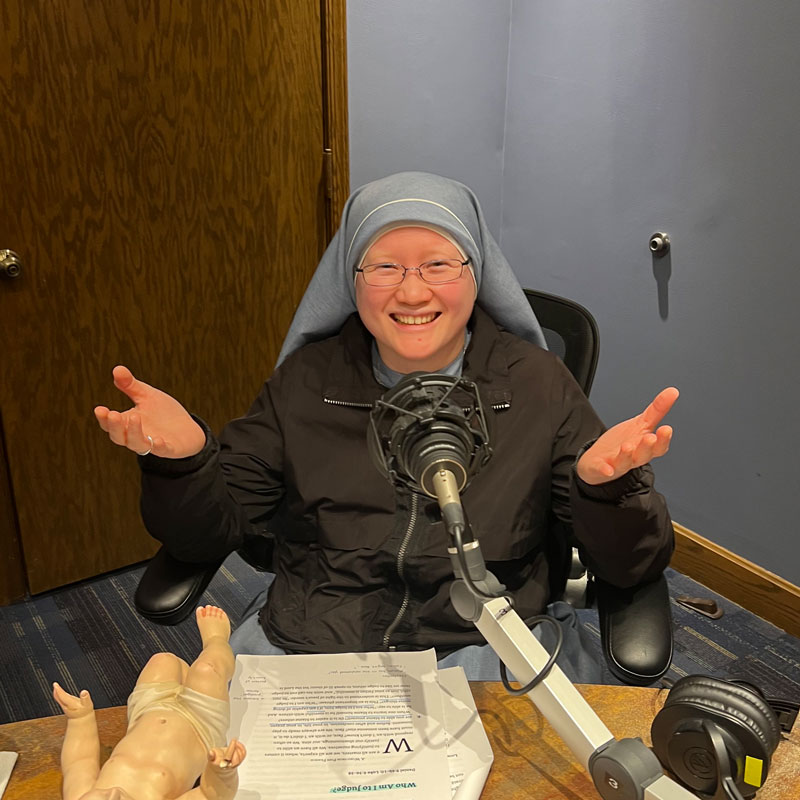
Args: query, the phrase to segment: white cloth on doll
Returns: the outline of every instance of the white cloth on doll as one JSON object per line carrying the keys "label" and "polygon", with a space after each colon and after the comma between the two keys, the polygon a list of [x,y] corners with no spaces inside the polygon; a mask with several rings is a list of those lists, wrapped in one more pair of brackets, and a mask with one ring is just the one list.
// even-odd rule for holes
{"label": "white cloth on doll", "polygon": [[206,749],[226,746],[230,718],[229,703],[220,699],[208,696],[173,680],[161,682],[137,684],[127,700],[128,729],[132,727],[143,714],[160,710],[176,712],[186,719],[198,734]]}

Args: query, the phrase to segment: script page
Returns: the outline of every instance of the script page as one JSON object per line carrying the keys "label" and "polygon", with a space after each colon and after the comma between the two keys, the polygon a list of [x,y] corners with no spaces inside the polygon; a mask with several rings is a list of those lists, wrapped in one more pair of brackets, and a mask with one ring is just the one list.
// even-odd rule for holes
{"label": "script page", "polygon": [[448,763],[451,782],[451,793],[453,800],[479,800],[493,761],[493,752],[479,715],[467,680],[461,666],[439,670],[438,677],[442,693],[447,736]]}
{"label": "script page", "polygon": [[236,800],[311,799],[340,794],[376,793],[387,800],[445,798],[451,795],[443,705],[434,650],[409,653],[367,653],[326,655],[238,656],[231,686],[231,735],[241,739],[249,753],[239,769],[240,785]]}
{"label": "script page", "polygon": [[0,799],[4,793],[14,766],[17,760],[18,754],[15,752],[10,752],[4,751],[0,753]]}

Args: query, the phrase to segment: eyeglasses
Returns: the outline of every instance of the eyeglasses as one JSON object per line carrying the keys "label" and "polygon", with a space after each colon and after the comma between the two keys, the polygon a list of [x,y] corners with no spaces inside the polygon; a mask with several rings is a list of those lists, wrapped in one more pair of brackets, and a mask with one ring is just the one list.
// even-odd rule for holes
{"label": "eyeglasses", "polygon": [[415,268],[409,268],[400,264],[390,263],[371,264],[355,270],[363,275],[365,283],[371,286],[387,287],[401,284],[405,277],[407,272],[416,270],[423,281],[430,284],[440,284],[457,280],[463,273],[463,268],[471,262],[469,257],[463,262],[457,259],[439,259],[426,262]]}

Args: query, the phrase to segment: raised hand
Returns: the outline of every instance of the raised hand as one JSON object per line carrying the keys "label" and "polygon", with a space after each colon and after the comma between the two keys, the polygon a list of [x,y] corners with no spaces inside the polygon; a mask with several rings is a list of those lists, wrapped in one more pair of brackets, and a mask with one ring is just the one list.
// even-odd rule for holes
{"label": "raised hand", "polygon": [[222,770],[236,768],[242,763],[246,754],[246,750],[244,746],[241,742],[234,738],[225,749],[217,747],[209,751],[208,755],[210,764]]}
{"label": "raised hand", "polygon": [[579,459],[576,470],[580,478],[586,483],[595,485],[610,481],[637,467],[665,454],[669,448],[673,429],[667,425],[657,427],[679,396],[678,389],[671,387],[661,391],[642,413],[607,430]]}
{"label": "raised hand", "polygon": [[155,455],[166,458],[182,458],[201,452],[206,440],[204,431],[192,418],[182,405],[170,395],[135,378],[128,368],[117,365],[112,372],[115,386],[130,398],[135,407],[122,412],[111,410],[104,406],[96,406],[94,412],[100,426],[114,443],[140,454],[151,452]]}
{"label": "raised hand", "polygon": [[53,696],[67,718],[72,719],[80,718],[88,715],[94,712],[93,703],[90,694],[87,690],[82,690],[78,697],[66,692],[57,682],[53,682]]}

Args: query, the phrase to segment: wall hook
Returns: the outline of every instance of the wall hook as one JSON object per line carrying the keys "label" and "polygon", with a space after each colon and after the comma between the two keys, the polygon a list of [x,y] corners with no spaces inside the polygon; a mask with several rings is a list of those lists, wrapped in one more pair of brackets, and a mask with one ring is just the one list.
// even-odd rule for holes
{"label": "wall hook", "polygon": [[657,231],[650,236],[649,243],[650,250],[655,257],[663,257],[670,249],[670,236],[666,233]]}

